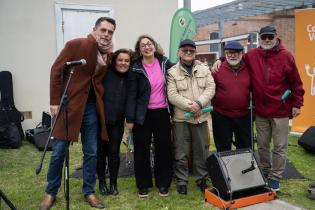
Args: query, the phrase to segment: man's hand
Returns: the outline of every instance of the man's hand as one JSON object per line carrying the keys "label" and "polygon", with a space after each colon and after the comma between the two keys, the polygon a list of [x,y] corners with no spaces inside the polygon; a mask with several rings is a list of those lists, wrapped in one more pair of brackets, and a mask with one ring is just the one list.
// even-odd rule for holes
{"label": "man's hand", "polygon": [[129,131],[133,131],[132,130],[134,126],[134,123],[126,123],[126,127],[127,127]]}
{"label": "man's hand", "polygon": [[215,73],[219,72],[219,69],[222,63],[220,60],[217,60],[213,65],[211,69],[211,73]]}
{"label": "man's hand", "polygon": [[201,108],[200,107],[198,104],[199,103],[193,102],[191,102],[190,105],[190,112],[194,113],[194,114],[198,112],[198,110],[199,112]]}
{"label": "man's hand", "polygon": [[59,105],[52,105],[50,106],[50,110],[51,116],[52,118],[56,116],[58,109]]}
{"label": "man's hand", "polygon": [[292,116],[294,117],[298,117],[296,116],[300,115],[301,111],[299,108],[293,107],[292,110]]}
{"label": "man's hand", "polygon": [[194,113],[194,117],[198,117],[202,115],[202,111],[200,109],[198,112]]}

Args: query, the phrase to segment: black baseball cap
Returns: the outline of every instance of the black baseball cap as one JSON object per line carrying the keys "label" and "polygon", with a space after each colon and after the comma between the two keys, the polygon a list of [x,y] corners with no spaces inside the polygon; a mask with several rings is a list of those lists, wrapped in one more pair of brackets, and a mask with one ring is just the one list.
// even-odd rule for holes
{"label": "black baseball cap", "polygon": [[262,27],[260,30],[259,34],[260,36],[263,35],[267,34],[276,35],[277,33],[275,28],[271,26],[264,26],[266,27]]}
{"label": "black baseball cap", "polygon": [[195,42],[189,39],[184,39],[186,40],[182,40],[179,45],[179,48],[181,48],[185,46],[191,46],[196,49],[196,47]]}

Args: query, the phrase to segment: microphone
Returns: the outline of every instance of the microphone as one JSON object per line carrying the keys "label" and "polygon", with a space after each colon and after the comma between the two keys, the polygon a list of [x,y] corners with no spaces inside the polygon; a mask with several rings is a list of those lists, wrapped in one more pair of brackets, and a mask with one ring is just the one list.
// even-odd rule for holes
{"label": "microphone", "polygon": [[[209,106],[206,107],[200,110],[202,111],[200,112],[205,113],[210,112],[214,110],[214,107],[209,105]],[[187,119],[191,118],[194,114],[191,112],[185,112],[184,115],[186,119]]]}
{"label": "microphone", "polygon": [[244,174],[247,173],[256,169],[256,167],[253,160],[252,162],[251,160],[251,166],[248,168],[241,171],[243,175]]}
{"label": "microphone", "polygon": [[80,59],[82,60],[72,61],[66,62],[66,65],[69,66],[85,65],[87,64],[85,63],[87,63],[85,59]]}
{"label": "microphone", "polygon": [[284,102],[287,98],[287,97],[291,95],[292,91],[288,89],[287,89],[281,97],[282,101]]}

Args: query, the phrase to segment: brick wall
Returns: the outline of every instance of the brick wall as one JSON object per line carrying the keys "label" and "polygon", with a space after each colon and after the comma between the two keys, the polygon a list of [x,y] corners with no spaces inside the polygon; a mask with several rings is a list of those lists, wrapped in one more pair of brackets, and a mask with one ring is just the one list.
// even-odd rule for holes
{"label": "brick wall", "polygon": [[[289,10],[287,11],[280,11],[265,15],[250,17],[244,17],[237,20],[230,21],[224,22],[224,37],[228,37],[246,34],[254,31],[259,32],[260,28],[267,25],[271,25],[276,27],[279,37],[286,48],[294,55],[295,47],[295,27],[294,10]],[[209,40],[209,34],[213,32],[219,32],[219,28],[218,24],[213,24],[205,26],[198,28],[198,32],[194,40],[196,41],[205,40]],[[209,46],[200,46],[197,48],[198,52],[209,52]]]}

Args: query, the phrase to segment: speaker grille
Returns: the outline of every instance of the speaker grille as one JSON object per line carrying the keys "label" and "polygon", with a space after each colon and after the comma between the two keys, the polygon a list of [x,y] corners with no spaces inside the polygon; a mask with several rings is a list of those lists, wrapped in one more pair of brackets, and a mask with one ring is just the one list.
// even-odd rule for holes
{"label": "speaker grille", "polygon": [[227,180],[230,180],[230,187],[232,192],[238,191],[251,188],[265,185],[265,182],[261,174],[259,169],[257,167],[257,164],[255,160],[254,164],[257,168],[255,169],[244,174],[243,175],[242,171],[251,167],[251,159],[252,161],[251,153],[247,152],[243,153],[238,152],[234,154],[229,156],[227,156],[219,157],[220,164],[223,166],[222,169],[224,174],[227,178]]}
{"label": "speaker grille", "polygon": [[243,174],[242,171],[247,169],[252,166],[252,154],[250,149],[240,149],[235,151],[221,152],[212,154],[207,160],[207,167],[213,186],[217,188],[222,196],[227,196],[232,193],[244,191],[248,189],[252,189],[266,186],[266,182],[260,170],[254,157],[254,161],[255,169]]}

